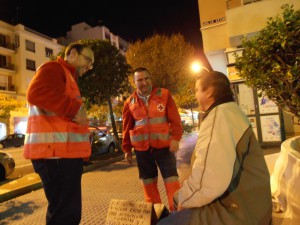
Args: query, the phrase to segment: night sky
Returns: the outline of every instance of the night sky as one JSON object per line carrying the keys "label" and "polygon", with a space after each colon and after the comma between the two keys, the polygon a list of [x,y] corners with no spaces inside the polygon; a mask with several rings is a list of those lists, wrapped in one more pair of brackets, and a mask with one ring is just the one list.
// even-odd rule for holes
{"label": "night sky", "polygon": [[168,35],[181,33],[185,38],[185,40],[193,45],[199,53],[202,51],[202,44],[199,19],[198,4],[198,0],[99,0],[90,1],[84,0],[53,0],[49,1],[37,0],[0,0],[0,19],[14,25],[20,23],[30,28],[53,38],[61,36],[65,36],[67,31],[71,30],[71,25],[81,22],[86,22],[92,26],[101,25],[108,27],[112,33],[121,37],[129,42],[133,42],[139,39],[142,40],[155,34],[164,34]]}

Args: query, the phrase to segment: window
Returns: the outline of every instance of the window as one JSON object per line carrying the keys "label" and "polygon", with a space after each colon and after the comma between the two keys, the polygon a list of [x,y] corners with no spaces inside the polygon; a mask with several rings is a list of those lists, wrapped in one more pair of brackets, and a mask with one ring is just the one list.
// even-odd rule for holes
{"label": "window", "polygon": [[7,63],[6,56],[2,55],[0,55],[0,68],[4,68],[5,67]]}
{"label": "window", "polygon": [[26,69],[29,70],[35,71],[36,69],[35,61],[28,59],[26,59]]}
{"label": "window", "polygon": [[35,52],[35,43],[30,41],[26,40],[26,50],[33,52]]}
{"label": "window", "polygon": [[0,46],[5,47],[6,47],[6,37],[4,35],[0,34]]}
{"label": "window", "polygon": [[105,33],[105,39],[110,40],[110,34],[109,33]]}
{"label": "window", "polygon": [[126,51],[126,47],[122,44],[119,44],[119,48],[124,51]]}
{"label": "window", "polygon": [[45,56],[50,58],[53,54],[53,49],[47,48],[46,46],[45,51]]}
{"label": "window", "polygon": [[0,90],[6,90],[6,89],[8,85],[8,77],[3,75],[0,75]]}

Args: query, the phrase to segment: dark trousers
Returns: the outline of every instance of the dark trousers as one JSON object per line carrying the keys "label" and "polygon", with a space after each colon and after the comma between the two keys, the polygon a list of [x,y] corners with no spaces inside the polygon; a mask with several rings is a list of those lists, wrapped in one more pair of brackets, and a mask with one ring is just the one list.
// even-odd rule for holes
{"label": "dark trousers", "polygon": [[178,177],[175,154],[169,151],[169,148],[165,148],[159,149],[151,148],[146,151],[139,151],[135,150],[136,157],[139,173],[139,178],[141,179],[145,179],[154,178],[158,176],[158,171],[157,167],[159,167],[161,173],[163,178],[165,179],[169,177],[175,176]]}
{"label": "dark trousers", "polygon": [[45,194],[48,201],[48,205],[46,217],[46,225],[77,225],[80,223],[81,217],[82,200],[81,197],[81,179],[83,171],[83,160],[78,158],[74,159],[58,158],[60,159],[47,159],[31,160],[35,171],[41,178]]}

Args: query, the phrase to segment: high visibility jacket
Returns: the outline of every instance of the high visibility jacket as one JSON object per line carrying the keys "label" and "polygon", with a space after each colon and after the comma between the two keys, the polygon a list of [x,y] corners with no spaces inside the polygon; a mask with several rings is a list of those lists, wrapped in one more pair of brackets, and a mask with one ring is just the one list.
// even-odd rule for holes
{"label": "high visibility jacket", "polygon": [[[168,90],[161,88],[154,88],[151,93],[148,102],[148,107],[143,103],[136,93],[136,92],[127,99],[125,104],[129,106],[130,113],[134,120],[134,126],[129,130],[131,146],[136,150],[145,151],[150,147],[159,148],[169,147],[171,138],[170,131],[170,124],[173,123],[173,127],[175,132],[174,139],[180,140],[182,132],[182,128],[179,114],[176,106]],[[167,113],[167,109],[174,112],[168,112],[173,114],[173,118],[169,118]],[[123,118],[124,122],[126,119]],[[173,106],[168,106],[168,104]]]}
{"label": "high visibility jacket", "polygon": [[[29,112],[26,136],[25,138],[24,153],[24,157],[28,159],[36,159],[56,157],[67,158],[86,158],[90,156],[91,150],[89,139],[89,133],[88,126],[81,126],[74,122],[69,118],[57,115],[53,112],[47,111],[36,106],[30,104]],[[70,71],[61,63],[59,63],[65,71],[65,95],[67,95],[79,102],[82,102],[79,89]],[[56,63],[55,61],[50,63]]]}

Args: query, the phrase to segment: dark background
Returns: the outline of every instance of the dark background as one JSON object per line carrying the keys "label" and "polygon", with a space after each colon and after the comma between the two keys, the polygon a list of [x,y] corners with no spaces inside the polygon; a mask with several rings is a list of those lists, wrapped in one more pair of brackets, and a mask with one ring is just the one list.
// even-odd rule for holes
{"label": "dark background", "polygon": [[184,36],[186,41],[192,44],[196,50],[196,56],[202,56],[202,42],[199,19],[198,0],[95,0],[91,1],[83,0],[80,1],[76,0],[53,0],[49,1],[39,0],[0,0],[0,19],[11,24],[15,25],[19,23],[34,30],[53,38],[66,35],[67,31],[71,30],[71,26],[80,22],[85,22],[93,26],[100,25],[104,25],[114,34],[119,36],[129,42],[133,42],[137,40],[142,40],[155,34],[164,34],[168,35],[181,33]]}

